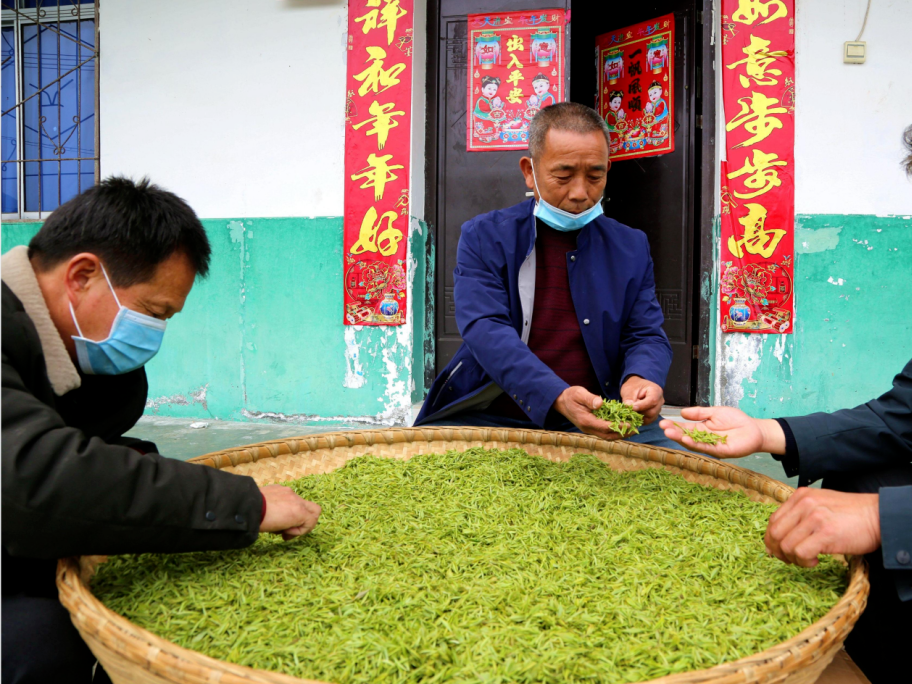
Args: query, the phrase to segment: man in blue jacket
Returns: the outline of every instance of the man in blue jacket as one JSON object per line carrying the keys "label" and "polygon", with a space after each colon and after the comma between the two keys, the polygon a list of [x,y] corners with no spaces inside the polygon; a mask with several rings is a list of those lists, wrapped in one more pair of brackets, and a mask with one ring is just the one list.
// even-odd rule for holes
{"label": "man in blue jacket", "polygon": [[[765,539],[768,552],[784,562],[807,567],[817,566],[819,554],[865,554],[870,569],[871,589],[867,607],[846,642],[846,649],[873,684],[911,681],[908,654],[912,632],[912,360],[894,377],[892,389],[878,398],[854,408],[796,417],[759,420],[731,407],[689,408],[682,410],[684,419],[701,422],[686,425],[726,436],[726,443],[716,445],[696,444],[672,421],[661,422],[667,436],[691,449],[722,458],[742,457],[757,452],[768,452],[783,465],[787,477],[799,476],[799,489],[771,516]],[[905,132],[904,141],[909,153],[903,166],[912,178],[912,125]],[[806,485],[822,479],[822,489],[809,489]]]}
{"label": "man in blue jacket", "polygon": [[646,235],[603,216],[601,204],[609,168],[609,131],[598,113],[587,107],[568,101],[541,110],[530,125],[529,156],[521,158],[520,167],[534,198],[509,208],[484,214],[463,225],[458,248],[454,295],[456,318],[464,343],[434,383],[415,425],[466,425],[539,428],[585,432],[610,440],[620,436],[592,414],[605,397],[626,401],[644,415],[646,425],[632,440],[676,448],[655,423],[664,401],[663,388],[673,352],[662,327],[663,316],[655,295],[653,265]]}

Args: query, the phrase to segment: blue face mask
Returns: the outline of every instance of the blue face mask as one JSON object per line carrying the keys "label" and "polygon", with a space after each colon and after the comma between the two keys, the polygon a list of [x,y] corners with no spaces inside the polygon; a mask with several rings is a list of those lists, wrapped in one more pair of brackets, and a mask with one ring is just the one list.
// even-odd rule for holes
{"label": "blue face mask", "polygon": [[544,223],[558,231],[567,232],[580,229],[603,214],[601,199],[590,208],[580,214],[573,214],[555,207],[545,201],[542,197],[538,188],[533,163],[532,167],[533,179],[538,196],[538,200],[533,213],[537,218],[541,219]]}
{"label": "blue face mask", "polygon": [[144,365],[159,351],[167,322],[131,310],[121,305],[103,266],[102,267],[105,278],[119,308],[107,338],[101,341],[94,341],[83,337],[71,302],[70,309],[79,336],[71,336],[75,343],[79,365],[83,372],[94,375],[115,375],[127,373]]}

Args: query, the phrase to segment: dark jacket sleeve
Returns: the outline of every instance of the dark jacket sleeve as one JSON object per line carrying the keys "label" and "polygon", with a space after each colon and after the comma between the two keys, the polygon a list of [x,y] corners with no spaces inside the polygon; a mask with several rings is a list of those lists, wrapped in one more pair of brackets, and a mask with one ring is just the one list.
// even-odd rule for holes
{"label": "dark jacket sleeve", "polygon": [[556,399],[569,385],[561,379],[528,348],[513,325],[510,315],[510,304],[504,272],[499,272],[486,262],[475,226],[470,222],[464,225],[458,245],[454,280],[457,324],[465,343],[481,366],[499,387],[522,402],[521,406],[533,422],[543,427],[550,408]]}
{"label": "dark jacket sleeve", "polygon": [[[880,498],[880,519],[884,566],[890,570],[901,570],[909,573],[907,579],[912,580],[912,485],[893,487],[883,487],[879,490]],[[903,596],[903,600],[912,600],[912,581],[907,586],[907,596]]]}
{"label": "dark jacket sleeve", "polygon": [[673,356],[672,348],[663,327],[664,317],[656,296],[655,289],[654,267],[647,240],[643,234],[643,240],[646,244],[646,271],[638,293],[623,328],[620,346],[623,357],[623,363],[621,373],[621,384],[633,374],[664,387]]}
{"label": "dark jacket sleeve", "polygon": [[[797,455],[798,475],[804,483],[835,475],[862,474],[909,465],[912,461],[912,360],[894,379],[892,389],[877,399],[852,409],[784,419],[794,438],[794,451]],[[897,587],[903,601],[912,599],[912,482],[910,486],[880,487],[880,521],[884,566],[889,570],[897,570]]]}
{"label": "dark jacket sleeve", "polygon": [[842,475],[860,471],[870,471],[898,466],[912,462],[912,360],[894,379],[892,389],[877,399],[852,409],[839,410],[832,413],[816,413],[805,416],[785,418],[794,436],[799,458],[799,476],[809,483],[827,476]]}
{"label": "dark jacket sleeve", "polygon": [[25,386],[17,371],[4,354],[2,365],[2,544],[13,557],[56,558],[72,555],[213,550],[246,547],[257,538],[263,500],[253,479],[106,443],[98,437],[86,437],[80,430],[67,426],[55,410],[35,397]]}

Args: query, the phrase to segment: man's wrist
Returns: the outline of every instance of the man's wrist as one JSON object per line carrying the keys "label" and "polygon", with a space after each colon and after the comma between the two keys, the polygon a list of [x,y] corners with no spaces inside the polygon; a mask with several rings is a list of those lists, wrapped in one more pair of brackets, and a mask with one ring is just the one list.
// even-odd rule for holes
{"label": "man's wrist", "polygon": [[552,403],[551,408],[566,416],[562,410],[563,406],[564,399],[563,399],[567,391],[571,389],[571,386],[567,385],[559,390],[557,395]]}
{"label": "man's wrist", "polygon": [[881,547],[882,543],[882,529],[880,513],[880,492],[864,495],[869,497],[871,502],[869,510],[871,514],[870,516],[872,531],[876,544],[875,549]]}
{"label": "man's wrist", "polygon": [[784,455],[786,452],[786,438],[783,429],[777,421],[773,419],[759,419],[757,420],[762,436],[762,442],[761,451],[776,455]]}

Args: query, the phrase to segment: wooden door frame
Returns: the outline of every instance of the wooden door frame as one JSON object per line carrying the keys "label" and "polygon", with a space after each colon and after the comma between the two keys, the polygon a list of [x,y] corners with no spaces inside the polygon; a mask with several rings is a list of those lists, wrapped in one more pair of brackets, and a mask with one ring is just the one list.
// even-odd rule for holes
{"label": "wooden door frame", "polygon": [[[713,30],[715,19],[712,0],[698,0],[695,4],[699,14],[696,24],[702,24],[702,38],[700,66],[701,110],[697,112],[700,136],[701,198],[696,217],[699,228],[694,245],[699,251],[699,259],[694,262],[694,342],[696,353],[696,376],[692,394],[697,404],[705,405],[709,403],[712,383],[710,351],[710,341],[713,330],[712,314],[715,302],[712,288],[709,298],[704,298],[702,284],[705,277],[715,283],[714,242],[713,235],[716,186],[716,136],[715,45],[713,41]],[[429,255],[434,255],[434,247],[437,243],[437,162],[438,76],[442,37],[438,35],[440,0],[428,0],[426,33],[427,37],[425,163],[425,215],[428,232]],[[426,301],[429,321],[434,320],[435,331],[427,337],[436,340],[435,288],[427,288]],[[424,371],[426,388],[430,387],[436,375],[434,364],[426,364]],[[428,268],[434,268],[434,280],[438,279],[436,258],[429,260]]]}
{"label": "wooden door frame", "polygon": [[713,0],[704,0],[698,19],[702,17],[702,44],[700,69],[701,89],[701,111],[697,113],[700,133],[701,199],[697,217],[698,233],[695,245],[699,250],[699,259],[695,260],[694,297],[695,318],[693,339],[696,356],[696,381],[693,395],[696,405],[709,405],[712,383],[710,348],[710,340],[713,329],[714,288],[709,289],[709,297],[704,299],[702,285],[705,278],[709,278],[711,283],[715,283],[714,242],[714,232],[716,185],[716,92],[714,28],[716,20],[713,10]]}
{"label": "wooden door frame", "polygon": [[426,391],[430,390],[436,376],[437,332],[436,285],[438,277],[436,249],[437,241],[437,216],[438,158],[437,139],[439,68],[439,61],[441,38],[439,31],[440,0],[427,0],[426,15],[426,72],[425,189],[425,220],[428,232],[428,270],[433,269],[433,284],[426,288],[426,319],[434,329],[426,332],[426,340],[433,340],[433,350],[426,349],[424,374]]}

